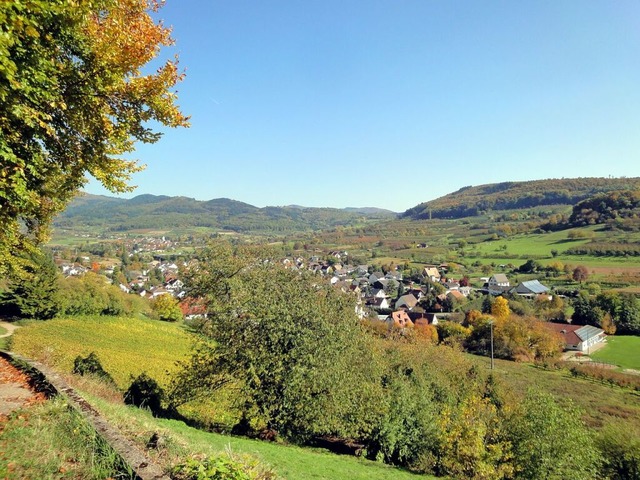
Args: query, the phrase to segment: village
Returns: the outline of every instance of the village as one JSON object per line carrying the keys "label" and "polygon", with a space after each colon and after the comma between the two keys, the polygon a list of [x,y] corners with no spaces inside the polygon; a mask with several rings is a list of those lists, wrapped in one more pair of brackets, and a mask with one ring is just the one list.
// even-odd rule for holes
{"label": "village", "polygon": [[[419,272],[407,272],[398,267],[384,271],[380,266],[369,264],[351,265],[348,251],[335,251],[323,252],[318,250],[309,255],[284,256],[281,261],[285,268],[312,272],[337,289],[355,296],[355,311],[359,318],[371,320],[395,330],[435,326],[443,320],[459,323],[465,322],[464,304],[471,299],[482,297],[515,296],[529,300],[554,298],[551,289],[535,278],[513,284],[505,272],[481,277],[474,287],[467,275],[457,279],[449,275],[449,264],[424,264]],[[131,249],[131,253],[123,254],[121,264],[104,267],[104,263],[87,255],[77,257],[75,262],[56,261],[63,276],[81,276],[90,271],[103,275],[106,281],[118,286],[122,292],[153,300],[165,294],[177,299],[185,320],[194,320],[206,316],[206,308],[196,299],[188,297],[180,272],[190,263],[187,259],[165,260],[176,256],[170,253],[181,247],[180,243],[166,238],[146,237],[127,242],[121,249]],[[566,322],[547,322],[545,325],[563,338],[565,350],[586,353],[607,338],[602,328],[584,325],[572,325]],[[150,255],[154,260],[145,262]]]}

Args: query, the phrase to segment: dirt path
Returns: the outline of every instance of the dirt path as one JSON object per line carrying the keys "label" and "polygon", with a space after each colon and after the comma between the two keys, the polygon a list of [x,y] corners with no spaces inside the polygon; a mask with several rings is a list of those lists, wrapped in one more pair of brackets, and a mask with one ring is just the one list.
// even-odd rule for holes
{"label": "dirt path", "polygon": [[22,407],[45,399],[44,395],[36,393],[29,387],[28,377],[22,372],[15,367],[4,358],[0,356],[0,422],[14,411]]}
{"label": "dirt path", "polygon": [[[44,395],[35,393],[29,386],[28,377],[4,358],[0,356],[0,422],[14,411],[31,403],[44,400]],[[10,337],[19,326],[4,321],[0,321],[0,326],[7,330],[7,333],[0,335],[0,338]]]}
{"label": "dirt path", "polygon": [[16,329],[20,328],[20,327],[8,322],[2,321],[0,321],[0,326],[7,330],[7,333],[0,335],[0,338],[8,337],[12,335]]}

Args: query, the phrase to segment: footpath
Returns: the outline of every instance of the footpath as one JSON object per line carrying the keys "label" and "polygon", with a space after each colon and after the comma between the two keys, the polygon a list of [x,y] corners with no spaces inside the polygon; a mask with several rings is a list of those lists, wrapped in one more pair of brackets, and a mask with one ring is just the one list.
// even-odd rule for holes
{"label": "footpath", "polygon": [[[7,359],[0,357],[0,421],[5,418],[14,411],[31,403],[44,400],[44,395],[34,392],[29,385],[29,377],[20,370],[13,366]],[[7,333],[0,335],[0,338],[9,337],[18,327],[8,322],[0,321],[0,326],[7,330]]]}

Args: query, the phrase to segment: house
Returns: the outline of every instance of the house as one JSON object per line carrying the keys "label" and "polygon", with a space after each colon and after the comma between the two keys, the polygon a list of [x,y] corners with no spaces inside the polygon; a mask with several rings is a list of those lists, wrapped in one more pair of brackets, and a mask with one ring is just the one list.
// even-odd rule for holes
{"label": "house", "polygon": [[395,305],[395,309],[405,308],[409,310],[413,309],[418,303],[418,299],[414,295],[410,294],[406,294],[398,298]]}
{"label": "house", "polygon": [[392,312],[388,317],[386,321],[388,322],[389,326],[402,328],[411,327],[414,325],[407,312],[402,310]]}
{"label": "house", "polygon": [[370,297],[366,299],[366,305],[371,308],[378,309],[388,309],[391,307],[387,298],[374,298]]}
{"label": "house", "polygon": [[419,287],[416,287],[412,285],[406,293],[411,294],[419,300],[420,299],[425,295],[423,290]]}
{"label": "house", "polygon": [[466,297],[468,297],[471,293],[472,290],[471,287],[467,286],[462,286],[459,288],[459,292]]}
{"label": "house", "polygon": [[443,285],[447,290],[459,290],[460,286],[459,282],[452,280],[448,280],[444,282]]}
{"label": "house", "polygon": [[377,272],[373,272],[373,273],[369,275],[368,280],[371,285],[372,285],[379,280],[384,279],[384,275],[383,272],[379,271]]}
{"label": "house", "polygon": [[388,298],[388,296],[384,289],[373,289],[371,292],[371,296],[374,298]]}
{"label": "house", "polygon": [[390,281],[388,279],[382,278],[383,279],[379,279],[372,283],[371,284],[372,287],[380,289],[386,289],[388,286]]}
{"label": "house", "polygon": [[355,270],[357,275],[364,275],[368,274],[368,270],[369,266],[367,265],[358,265]]}
{"label": "house", "polygon": [[531,297],[539,295],[547,294],[550,289],[542,284],[537,280],[532,280],[519,283],[517,286],[510,289],[508,293],[514,293],[522,296]]}
{"label": "house", "polygon": [[460,301],[465,300],[466,297],[459,291],[457,290],[449,290],[451,291],[447,292],[447,296],[451,297],[457,301]]}
{"label": "house", "polygon": [[161,295],[171,295],[171,292],[163,288],[161,288],[160,287],[152,290],[151,295],[152,293],[152,298],[156,298]]}
{"label": "house", "polygon": [[606,336],[602,329],[589,325],[575,325],[552,323],[545,323],[546,326],[562,336],[565,350],[580,351],[578,352],[589,353],[591,347],[606,340]]}
{"label": "house", "polygon": [[425,267],[422,274],[425,278],[433,282],[439,282],[441,277],[440,273],[436,267],[432,266],[433,267]]}
{"label": "house", "polygon": [[188,320],[207,317],[207,309],[204,300],[200,299],[186,298],[178,304],[183,314],[184,318]]}
{"label": "house", "polygon": [[510,286],[510,282],[505,274],[495,274],[488,279],[487,285],[488,293],[492,295],[499,295],[504,293],[508,290]]}

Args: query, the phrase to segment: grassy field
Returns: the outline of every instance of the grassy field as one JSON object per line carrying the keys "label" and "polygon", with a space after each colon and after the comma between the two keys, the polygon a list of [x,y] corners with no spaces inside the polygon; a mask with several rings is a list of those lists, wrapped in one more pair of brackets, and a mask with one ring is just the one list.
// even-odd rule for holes
{"label": "grassy field", "polygon": [[33,322],[16,331],[13,337],[12,350],[52,366],[63,372],[71,372],[74,360],[78,355],[85,356],[92,352],[96,353],[106,371],[110,373],[120,388],[125,388],[130,384],[130,375],[137,376],[144,371],[163,385],[167,383],[170,371],[175,370],[175,361],[186,359],[190,353],[191,337],[179,324],[144,319],[105,317],[76,318],[56,319],[44,322]]}
{"label": "grassy field", "polygon": [[333,480],[338,479],[365,480],[374,478],[383,480],[430,479],[435,477],[413,474],[403,470],[379,463],[351,456],[339,455],[319,449],[304,448],[205,432],[189,427],[178,421],[153,418],[147,411],[115,404],[87,394],[88,398],[108,420],[135,441],[143,445],[154,432],[161,432],[168,450],[160,454],[160,460],[172,461],[189,453],[194,454],[219,455],[227,452],[249,455],[272,467],[280,478],[291,480]]}
{"label": "grassy field", "polygon": [[0,478],[9,480],[28,479],[59,479],[68,478],[94,480],[111,478],[132,479],[133,475],[111,448],[95,432],[76,411],[68,407],[63,398],[57,398],[50,401],[32,405],[21,410],[6,421],[0,430]]}
{"label": "grassy field", "polygon": [[[517,392],[525,392],[529,389],[548,392],[564,402],[570,402],[584,409],[584,421],[589,425],[595,428],[600,428],[610,423],[627,422],[640,429],[640,393],[632,390],[604,384],[594,380],[572,377],[569,371],[563,369],[557,370],[547,370],[531,365],[502,360],[496,360],[494,374]],[[489,368],[489,358],[468,355],[483,368]]]}
{"label": "grassy field", "polygon": [[623,368],[629,369],[640,370],[640,336],[609,336],[607,339],[607,345],[596,352],[590,355],[592,359],[603,362],[615,364]]}

